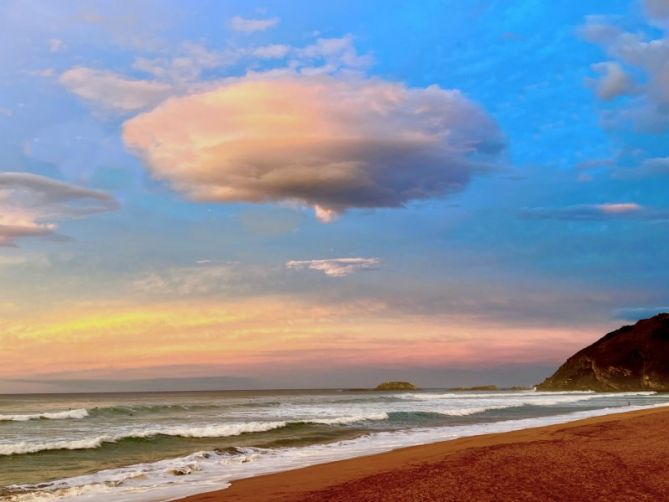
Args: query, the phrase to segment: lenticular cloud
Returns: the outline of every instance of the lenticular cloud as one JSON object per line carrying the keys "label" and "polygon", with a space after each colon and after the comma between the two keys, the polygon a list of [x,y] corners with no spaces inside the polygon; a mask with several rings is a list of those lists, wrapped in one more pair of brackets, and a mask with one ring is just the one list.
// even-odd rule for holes
{"label": "lenticular cloud", "polygon": [[208,91],[171,99],[151,111],[136,116],[124,124],[123,136],[128,147],[141,156],[153,174],[193,200],[213,202],[266,202],[285,201],[312,206],[321,221],[331,221],[350,208],[399,207],[412,200],[437,197],[462,189],[475,173],[489,168],[491,159],[501,148],[502,142],[498,127],[482,110],[457,91],[440,89],[437,85],[419,90],[379,80],[289,75],[269,77],[265,75],[233,79]]}

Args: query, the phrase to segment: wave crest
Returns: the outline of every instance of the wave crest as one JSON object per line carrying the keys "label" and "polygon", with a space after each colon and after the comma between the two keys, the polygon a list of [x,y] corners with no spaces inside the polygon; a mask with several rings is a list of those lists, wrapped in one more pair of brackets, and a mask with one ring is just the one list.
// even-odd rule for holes
{"label": "wave crest", "polygon": [[387,420],[389,417],[388,413],[384,412],[377,413],[373,413],[364,415],[357,415],[334,417],[309,419],[305,419],[303,423],[333,425],[344,425],[367,421],[376,421]]}
{"label": "wave crest", "polygon": [[62,450],[96,449],[107,443],[114,443],[125,440],[140,439],[150,439],[162,436],[167,436],[187,438],[218,438],[235,436],[243,434],[265,432],[295,425],[313,424],[340,425],[350,424],[370,420],[388,420],[388,413],[376,413],[364,415],[319,418],[289,421],[244,422],[236,423],[194,426],[184,426],[138,429],[115,435],[105,435],[89,438],[73,440],[63,440],[47,442],[21,442],[6,444],[0,444],[0,456],[4,456],[37,453],[44,451]]}
{"label": "wave crest", "polygon": [[115,443],[119,441],[131,439],[149,439],[159,436],[172,436],[188,438],[211,438],[237,436],[246,433],[263,432],[284,427],[288,422],[248,422],[246,423],[235,423],[219,425],[211,425],[196,427],[189,427],[185,426],[179,427],[157,428],[142,429],[116,435],[104,435],[91,438],[72,440],[66,440],[46,442],[20,442],[0,445],[0,454],[5,456],[12,455],[36,453],[44,451],[59,450],[96,449],[107,443]]}
{"label": "wave crest", "polygon": [[49,412],[30,414],[22,414],[0,415],[0,422],[7,421],[16,421],[20,422],[25,421],[47,419],[51,420],[74,419],[82,419],[89,416],[88,409],[77,409],[54,412]]}

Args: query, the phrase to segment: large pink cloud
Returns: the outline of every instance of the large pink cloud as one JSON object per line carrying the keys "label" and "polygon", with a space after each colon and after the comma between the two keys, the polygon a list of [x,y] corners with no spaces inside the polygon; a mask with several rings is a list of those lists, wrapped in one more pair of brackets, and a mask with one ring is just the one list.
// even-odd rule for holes
{"label": "large pink cloud", "polygon": [[128,147],[138,154],[157,178],[167,180],[174,188],[193,200],[215,202],[257,202],[290,201],[312,206],[320,220],[329,221],[350,208],[398,207],[412,200],[436,197],[462,189],[474,173],[488,169],[491,156],[499,152],[502,142],[498,127],[482,110],[458,92],[437,87],[409,88],[401,84],[357,77],[307,76],[284,73],[276,75],[255,75],[229,80],[208,91],[170,99],[152,110],[128,120],[124,125],[123,136]]}

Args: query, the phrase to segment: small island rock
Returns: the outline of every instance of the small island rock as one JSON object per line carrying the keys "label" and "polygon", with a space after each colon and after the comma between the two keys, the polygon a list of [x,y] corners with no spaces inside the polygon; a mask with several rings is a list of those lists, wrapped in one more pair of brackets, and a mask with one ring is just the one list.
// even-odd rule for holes
{"label": "small island rock", "polygon": [[388,381],[390,382],[385,382],[375,387],[374,391],[400,391],[417,390],[418,388],[414,385],[408,382],[404,381]]}

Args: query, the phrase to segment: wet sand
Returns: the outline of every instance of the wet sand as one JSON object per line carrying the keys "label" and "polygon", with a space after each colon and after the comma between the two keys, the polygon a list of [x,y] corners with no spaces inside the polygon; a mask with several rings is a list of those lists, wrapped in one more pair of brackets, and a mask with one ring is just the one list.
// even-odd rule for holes
{"label": "wet sand", "polygon": [[483,435],[400,449],[386,453],[318,465],[301,469],[234,481],[229,489],[187,497],[184,502],[234,501],[239,502],[300,501],[305,502],[416,501],[648,501],[669,500],[669,406],[587,419],[568,423],[505,433]]}

